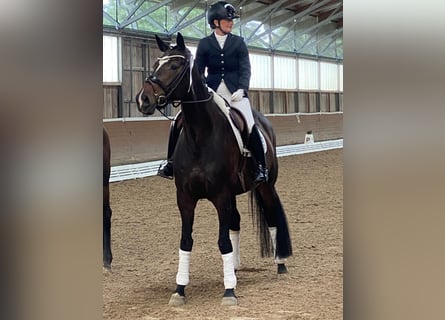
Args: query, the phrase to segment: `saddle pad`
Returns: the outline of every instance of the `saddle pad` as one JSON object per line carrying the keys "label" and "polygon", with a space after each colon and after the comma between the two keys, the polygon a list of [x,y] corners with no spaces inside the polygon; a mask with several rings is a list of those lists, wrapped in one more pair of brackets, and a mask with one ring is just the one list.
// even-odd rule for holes
{"label": "saddle pad", "polygon": [[[208,88],[209,92],[213,92],[213,99],[218,106],[226,117],[228,121],[229,122],[238,144],[240,151],[241,154],[245,156],[249,156],[251,155],[249,150],[244,147],[241,135],[239,131],[236,127],[231,118],[229,113],[229,109],[226,104],[226,101],[218,94],[210,88]],[[265,139],[261,130],[258,130],[260,134],[261,141],[263,146],[263,149],[266,154],[267,151],[267,145]]]}
{"label": "saddle pad", "polygon": [[241,135],[232,120],[229,113],[229,109],[226,105],[226,104],[225,100],[214,91],[210,88],[208,90],[213,93],[213,99],[218,106],[226,117],[229,122],[236,139],[240,150],[240,153],[244,155],[247,152],[244,148],[242,139]]}

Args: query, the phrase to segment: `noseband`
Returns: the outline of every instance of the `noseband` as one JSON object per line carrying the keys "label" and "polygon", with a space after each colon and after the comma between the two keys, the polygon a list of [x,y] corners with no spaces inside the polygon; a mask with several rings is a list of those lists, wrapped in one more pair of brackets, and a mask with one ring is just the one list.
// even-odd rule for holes
{"label": "noseband", "polygon": [[[181,73],[177,74],[171,83],[166,86],[153,74],[146,78],[145,83],[151,84],[156,101],[157,106],[156,107],[159,111],[159,108],[163,108],[171,101],[170,97],[176,89],[183,79],[185,75],[190,69],[190,64],[188,60],[184,56],[180,55],[173,55],[169,56],[158,58],[159,64],[157,70],[165,63],[169,61],[170,59],[174,58],[178,58],[183,59],[186,63],[186,67],[184,67]],[[155,84],[160,87],[165,94],[159,94],[154,85]]]}

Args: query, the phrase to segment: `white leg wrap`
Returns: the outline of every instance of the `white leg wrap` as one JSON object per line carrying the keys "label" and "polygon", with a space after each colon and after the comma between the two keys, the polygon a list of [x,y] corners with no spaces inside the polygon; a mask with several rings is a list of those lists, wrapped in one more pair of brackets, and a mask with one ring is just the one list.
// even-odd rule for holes
{"label": "white leg wrap", "polygon": [[233,252],[230,253],[222,255],[223,262],[224,278],[224,283],[225,289],[232,289],[236,287],[237,281],[235,274],[234,266],[233,261]]}
{"label": "white leg wrap", "polygon": [[276,255],[276,238],[277,228],[275,227],[269,227],[269,231],[273,246],[274,261],[277,264],[281,264],[286,263],[287,259],[282,259],[277,256]]}
{"label": "white leg wrap", "polygon": [[189,283],[189,274],[190,258],[191,252],[187,252],[180,249],[179,252],[179,257],[178,270],[176,278],[176,283],[179,285],[188,285]]}
{"label": "white leg wrap", "polygon": [[234,231],[230,230],[229,232],[229,236],[232,244],[233,250],[233,259],[234,269],[237,270],[239,269],[240,265],[240,231]]}

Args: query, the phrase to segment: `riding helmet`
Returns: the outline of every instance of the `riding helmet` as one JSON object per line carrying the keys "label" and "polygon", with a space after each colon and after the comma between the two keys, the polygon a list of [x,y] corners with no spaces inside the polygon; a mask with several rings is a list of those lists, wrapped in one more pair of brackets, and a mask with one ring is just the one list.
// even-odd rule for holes
{"label": "riding helmet", "polygon": [[221,19],[232,20],[236,18],[240,18],[234,7],[229,3],[225,1],[218,1],[210,6],[208,10],[207,15],[208,22],[211,28],[214,29],[216,28],[216,25],[213,23],[214,19],[221,20]]}

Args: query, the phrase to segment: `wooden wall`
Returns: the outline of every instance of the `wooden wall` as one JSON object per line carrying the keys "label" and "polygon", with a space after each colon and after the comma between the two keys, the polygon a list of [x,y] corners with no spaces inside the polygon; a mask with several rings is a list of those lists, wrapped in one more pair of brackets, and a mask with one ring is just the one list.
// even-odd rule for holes
{"label": "wooden wall", "polygon": [[[137,109],[135,101],[135,96],[140,89],[145,78],[150,74],[152,66],[161,53],[157,46],[153,40],[138,38],[122,37],[122,86],[103,84],[104,96],[103,119],[109,119],[114,118],[141,117],[142,115]],[[323,112],[343,112],[343,93],[339,92],[322,92],[287,90],[255,90],[251,89],[249,93],[252,107],[266,114],[310,113]],[[177,111],[169,107],[167,114],[173,114]],[[153,117],[160,116],[160,114],[157,110]]]}

